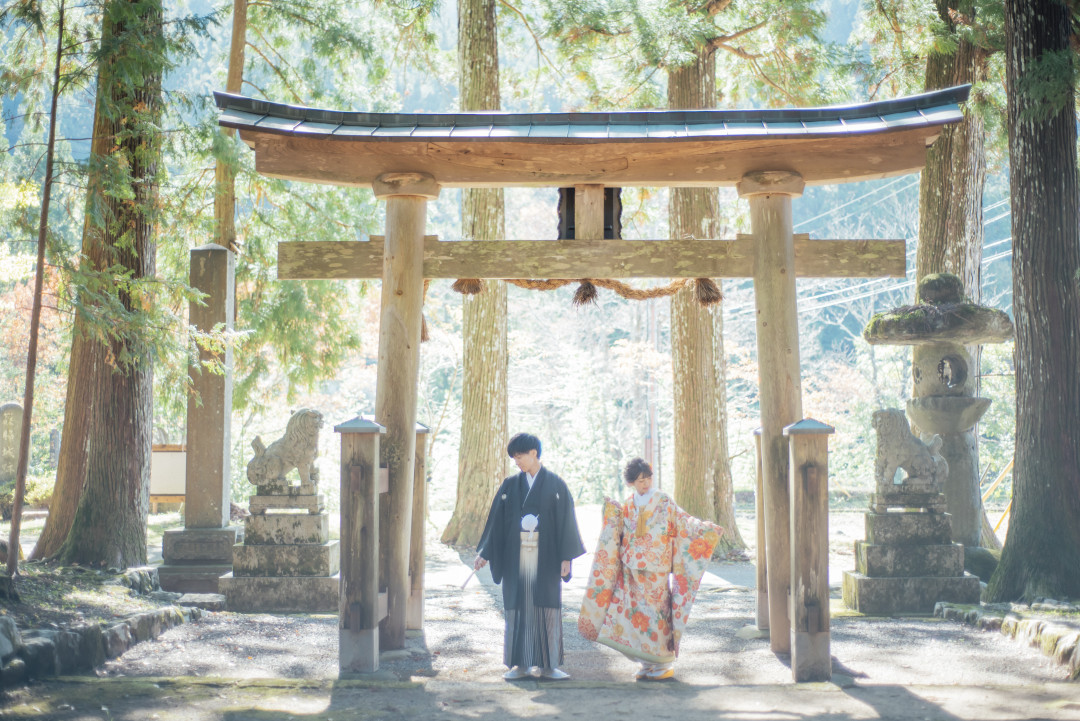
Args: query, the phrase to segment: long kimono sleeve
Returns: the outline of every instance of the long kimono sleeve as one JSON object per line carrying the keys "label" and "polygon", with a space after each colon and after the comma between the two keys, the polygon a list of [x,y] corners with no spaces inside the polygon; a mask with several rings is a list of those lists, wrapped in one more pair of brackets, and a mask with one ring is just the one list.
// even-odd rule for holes
{"label": "long kimono sleeve", "polygon": [[505,540],[502,536],[506,525],[506,518],[507,508],[505,486],[505,482],[499,489],[492,502],[485,527],[477,548],[478,555],[490,562],[492,578],[495,583],[501,583],[505,566]]}
{"label": "long kimono sleeve", "polygon": [[603,523],[593,560],[593,564],[586,582],[586,588],[579,616],[578,627],[581,635],[591,641],[596,641],[611,602],[616,583],[621,570],[621,565],[619,549],[621,540],[623,522],[621,505],[609,499],[605,499],[603,506]]}
{"label": "long kimono sleeve", "polygon": [[672,550],[671,593],[673,651],[677,654],[681,637],[688,621],[690,611],[702,578],[711,558],[713,550],[719,542],[723,529],[716,525],[696,518],[674,505],[673,521],[674,531],[671,537]]}

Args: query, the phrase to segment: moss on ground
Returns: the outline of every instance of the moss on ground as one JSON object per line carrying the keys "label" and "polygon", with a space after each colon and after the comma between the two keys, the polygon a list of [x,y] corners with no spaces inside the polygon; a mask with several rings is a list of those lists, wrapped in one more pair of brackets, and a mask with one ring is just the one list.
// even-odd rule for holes
{"label": "moss on ground", "polygon": [[38,628],[50,624],[65,625],[81,622],[95,622],[105,623],[139,612],[158,608],[160,603],[134,594],[125,586],[116,583],[119,574],[77,566],[61,566],[45,562],[24,562],[20,564],[20,577],[14,582],[19,601],[0,597],[0,614],[12,617],[20,628]]}

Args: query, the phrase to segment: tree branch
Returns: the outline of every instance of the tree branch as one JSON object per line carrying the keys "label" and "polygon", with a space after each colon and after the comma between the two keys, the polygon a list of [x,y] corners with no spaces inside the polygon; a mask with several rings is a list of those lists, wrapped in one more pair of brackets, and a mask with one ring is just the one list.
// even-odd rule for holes
{"label": "tree branch", "polygon": [[285,85],[285,89],[290,93],[297,104],[304,105],[303,101],[293,88],[285,74],[271,61],[266,56],[257,46],[250,42],[246,42],[246,45],[254,50],[282,81]]}
{"label": "tree branch", "polygon": [[564,77],[562,73],[547,56],[542,47],[539,39],[524,14],[516,7],[506,0],[499,0],[499,3],[517,15],[520,19],[526,29],[533,39],[538,53],[546,61],[550,68],[556,72],[560,77]]}

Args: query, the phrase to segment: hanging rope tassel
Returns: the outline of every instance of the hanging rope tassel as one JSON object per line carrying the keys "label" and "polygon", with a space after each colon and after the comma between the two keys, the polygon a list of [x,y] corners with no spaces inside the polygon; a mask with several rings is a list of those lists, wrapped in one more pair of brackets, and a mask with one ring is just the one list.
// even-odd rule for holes
{"label": "hanging rope tassel", "polygon": [[720,303],[723,299],[723,294],[713,280],[709,278],[697,278],[695,281],[695,295],[697,300],[701,305],[706,307]]}
{"label": "hanging rope tassel", "polygon": [[[426,319],[422,312],[421,318],[420,341],[422,343],[427,342],[429,339],[428,325]],[[425,279],[423,286],[423,298],[421,308],[426,302],[426,297],[429,285],[430,285],[430,279]]]}
{"label": "hanging rope tassel", "polygon": [[579,286],[575,292],[572,301],[574,305],[579,307],[596,303],[598,292],[596,287],[593,283],[586,279],[581,281]]}
{"label": "hanging rope tassel", "polygon": [[480,294],[485,288],[483,279],[469,278],[455,280],[451,287],[454,291],[464,295],[473,295]]}

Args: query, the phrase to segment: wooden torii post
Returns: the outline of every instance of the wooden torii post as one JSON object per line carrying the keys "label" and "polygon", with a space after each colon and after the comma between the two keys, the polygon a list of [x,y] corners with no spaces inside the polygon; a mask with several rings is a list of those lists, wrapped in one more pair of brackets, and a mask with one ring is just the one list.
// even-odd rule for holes
{"label": "wooden torii post", "polygon": [[[217,93],[221,126],[236,128],[256,153],[256,170],[274,177],[372,188],[387,204],[385,236],[333,242],[284,242],[279,245],[279,279],[383,279],[376,418],[387,431],[379,446],[389,469],[389,499],[380,522],[380,569],[387,588],[387,616],[380,629],[379,644],[386,649],[404,646],[410,587],[408,575],[415,443],[416,387],[423,279],[458,278],[642,278],[753,277],[756,294],[769,621],[772,650],[790,652],[790,569],[788,453],[782,429],[802,419],[795,277],[904,277],[906,244],[901,240],[815,240],[792,232],[792,201],[806,185],[845,182],[916,172],[925,164],[925,151],[945,125],[963,120],[958,104],[967,98],[968,85],[896,100],[833,108],[730,111],[664,111],[552,114],[467,113],[407,115],[318,110]],[[437,196],[440,187],[526,187],[576,187],[576,239],[519,241],[442,241],[424,234],[426,200]],[[750,205],[752,233],[733,239],[603,240],[602,188],[629,185],[687,187],[734,185]],[[359,550],[342,543],[342,568]]]}

